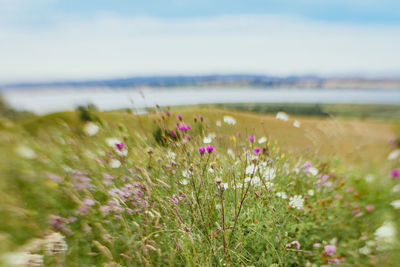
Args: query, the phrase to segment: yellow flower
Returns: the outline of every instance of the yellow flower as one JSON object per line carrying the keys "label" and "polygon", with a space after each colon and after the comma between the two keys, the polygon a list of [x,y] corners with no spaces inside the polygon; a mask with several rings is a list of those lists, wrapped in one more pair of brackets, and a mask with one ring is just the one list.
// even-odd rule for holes
{"label": "yellow flower", "polygon": [[235,136],[231,136],[230,138],[230,142],[231,141],[234,143],[236,143],[236,137]]}

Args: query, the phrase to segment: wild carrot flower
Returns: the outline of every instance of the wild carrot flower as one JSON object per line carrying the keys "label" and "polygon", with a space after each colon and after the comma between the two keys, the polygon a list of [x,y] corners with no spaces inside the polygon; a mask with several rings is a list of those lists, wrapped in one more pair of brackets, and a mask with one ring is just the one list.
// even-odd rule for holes
{"label": "wild carrot flower", "polygon": [[330,256],[336,253],[336,247],[333,245],[326,245],[324,248],[325,253],[329,256]]}
{"label": "wild carrot flower", "polygon": [[260,148],[255,148],[253,151],[254,154],[259,154],[260,152]]}
{"label": "wild carrot flower", "polygon": [[208,153],[212,153],[214,151],[214,147],[210,145],[206,147],[206,149]]}
{"label": "wild carrot flower", "polygon": [[255,136],[251,135],[253,136],[250,136],[248,140],[249,140],[249,142],[253,143],[255,140]]}
{"label": "wild carrot flower", "polygon": [[199,148],[199,153],[202,154],[204,154],[206,152],[206,148],[202,147]]}
{"label": "wild carrot flower", "polygon": [[294,208],[299,209],[299,210],[303,208],[304,200],[302,196],[301,195],[297,195],[293,197],[290,197],[289,205]]}

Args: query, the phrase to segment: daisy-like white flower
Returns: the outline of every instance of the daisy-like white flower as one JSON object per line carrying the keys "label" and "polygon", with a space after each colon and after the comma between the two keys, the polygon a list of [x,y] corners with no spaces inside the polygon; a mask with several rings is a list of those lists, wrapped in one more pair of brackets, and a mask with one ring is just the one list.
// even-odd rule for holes
{"label": "daisy-like white flower", "polygon": [[219,121],[216,121],[216,125],[217,127],[221,127],[222,124],[221,121],[217,120]]}
{"label": "daisy-like white flower", "polygon": [[180,179],[180,184],[185,185],[186,185],[190,182],[186,179],[182,179],[181,181]]}
{"label": "daisy-like white flower", "polygon": [[307,194],[310,196],[314,196],[314,191],[315,190],[311,189],[307,191]]}
{"label": "daisy-like white flower", "polygon": [[203,142],[204,144],[208,144],[212,142],[212,138],[208,136],[207,136],[203,138]]}
{"label": "daisy-like white flower", "polygon": [[400,155],[400,149],[395,149],[397,150],[394,150],[388,155],[387,159],[389,160],[393,160],[397,159]]}
{"label": "daisy-like white flower", "polygon": [[224,116],[223,118],[224,122],[228,124],[229,125],[235,125],[236,123],[236,119],[230,116]]}
{"label": "daisy-like white flower", "polygon": [[87,122],[84,126],[83,131],[84,131],[86,135],[91,136],[92,136],[96,135],[99,130],[99,126],[96,124],[92,122]]}
{"label": "daisy-like white flower", "polygon": [[21,145],[16,148],[17,155],[18,154],[22,157],[28,159],[33,159],[37,156],[36,155],[35,151],[28,147],[23,145]]}
{"label": "daisy-like white flower", "polygon": [[301,124],[299,121],[295,120],[293,123],[293,126],[296,128],[300,128]]}
{"label": "daisy-like white flower", "polygon": [[176,158],[176,154],[174,152],[170,151],[168,151],[166,155],[166,157],[170,160],[174,160]]}
{"label": "daisy-like white flower", "polygon": [[294,197],[290,197],[289,200],[289,205],[294,208],[298,209],[302,209],[304,204],[304,200],[302,196],[300,195],[295,195]]}
{"label": "daisy-like white flower", "polygon": [[285,192],[278,192],[277,191],[276,196],[282,198],[283,199],[287,199],[287,196]]}
{"label": "daisy-like white flower", "polygon": [[289,119],[288,113],[287,115],[285,112],[278,112],[276,115],[276,119],[284,121],[288,121]]}
{"label": "daisy-like white flower", "polygon": [[392,206],[396,209],[400,209],[400,199],[396,200],[395,200],[391,202],[391,206]]}
{"label": "daisy-like white flower", "polygon": [[119,168],[121,166],[121,162],[120,161],[116,159],[112,159],[110,162],[110,164],[109,164],[111,168]]}
{"label": "daisy-like white flower", "polygon": [[228,183],[222,183],[221,185],[224,189],[228,189],[229,187]]}
{"label": "daisy-like white flower", "polygon": [[394,223],[390,221],[385,221],[382,226],[377,229],[374,234],[375,235],[375,239],[377,243],[379,251],[380,250],[386,250],[391,248],[392,246],[396,241],[396,228]]}
{"label": "daisy-like white flower", "polygon": [[267,140],[268,139],[264,136],[258,139],[258,143],[261,144],[265,143]]}
{"label": "daisy-like white flower", "polygon": [[270,182],[265,182],[265,185],[267,189],[271,189],[274,185],[274,183]]}
{"label": "daisy-like white flower", "polygon": [[253,164],[252,164],[248,166],[247,165],[245,172],[247,175],[250,175],[257,172],[258,167]]}

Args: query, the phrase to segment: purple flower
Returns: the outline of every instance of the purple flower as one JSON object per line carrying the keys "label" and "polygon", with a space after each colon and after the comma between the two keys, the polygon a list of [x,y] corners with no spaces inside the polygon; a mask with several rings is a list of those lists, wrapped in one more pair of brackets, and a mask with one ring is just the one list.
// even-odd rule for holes
{"label": "purple flower", "polygon": [[210,153],[214,151],[214,147],[210,145],[206,147],[207,152]]}
{"label": "purple flower", "polygon": [[296,249],[299,249],[300,247],[300,243],[298,241],[294,241],[289,244],[286,244],[285,247],[288,248],[292,248],[292,247]]}
{"label": "purple flower", "polygon": [[96,203],[91,199],[87,199],[89,198],[83,200],[83,204],[88,206],[92,206]]}
{"label": "purple flower", "polygon": [[240,137],[241,135],[241,133],[239,132],[237,132],[237,137]]}
{"label": "purple flower", "polygon": [[119,143],[115,145],[117,146],[116,147],[120,150],[121,150],[125,147],[123,143]]}
{"label": "purple flower", "polygon": [[253,143],[255,140],[255,136],[251,135],[253,136],[250,136],[248,140],[249,140],[249,142]]}
{"label": "purple flower", "polygon": [[171,131],[171,133],[172,137],[176,137],[178,135],[174,132],[176,131]]}
{"label": "purple flower", "polygon": [[400,175],[400,170],[399,169],[395,169],[393,170],[392,170],[390,174],[392,177],[393,178],[398,178]]}
{"label": "purple flower", "polygon": [[191,126],[187,124],[185,125],[184,123],[180,124],[178,122],[177,127],[177,129],[180,131],[187,131],[191,129]]}
{"label": "purple flower", "polygon": [[324,248],[325,253],[329,256],[330,256],[336,253],[336,247],[333,245],[326,245]]}
{"label": "purple flower", "polygon": [[253,151],[254,154],[259,154],[260,152],[260,148],[255,148]]}
{"label": "purple flower", "polygon": [[178,120],[182,121],[183,117],[183,116],[179,114],[177,117]]}
{"label": "purple flower", "polygon": [[204,116],[200,115],[200,121],[203,122],[203,117]]}
{"label": "purple flower", "polygon": [[202,147],[199,148],[199,153],[202,154],[204,154],[206,152],[206,148]]}
{"label": "purple flower", "polygon": [[170,116],[171,114],[167,109],[165,112],[167,116]]}
{"label": "purple flower", "polygon": [[188,141],[190,141],[191,137],[190,136],[186,136],[185,139]]}

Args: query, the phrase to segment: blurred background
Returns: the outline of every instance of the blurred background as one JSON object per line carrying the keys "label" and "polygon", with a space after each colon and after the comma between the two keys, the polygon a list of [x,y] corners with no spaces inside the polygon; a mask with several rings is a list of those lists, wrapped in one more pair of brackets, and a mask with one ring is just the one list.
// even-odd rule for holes
{"label": "blurred background", "polygon": [[157,105],[222,104],[258,103],[263,105],[239,105],[243,108],[257,111],[294,110],[283,105],[273,105],[265,103],[304,103],[297,109],[297,113],[325,113],[333,110],[325,104],[369,104],[369,108],[358,106],[352,113],[357,115],[395,118],[399,115],[400,89],[400,2],[392,0],[374,1],[313,0],[295,1],[291,0],[245,1],[193,1],[187,0],[155,1],[119,1],[0,0],[0,89],[4,100],[11,108],[42,114],[73,109],[80,105],[92,104],[102,110],[133,108],[142,113],[144,108]]}

